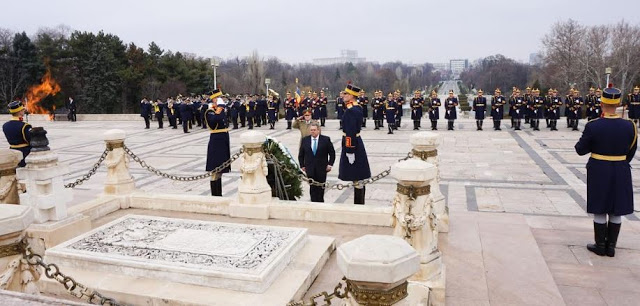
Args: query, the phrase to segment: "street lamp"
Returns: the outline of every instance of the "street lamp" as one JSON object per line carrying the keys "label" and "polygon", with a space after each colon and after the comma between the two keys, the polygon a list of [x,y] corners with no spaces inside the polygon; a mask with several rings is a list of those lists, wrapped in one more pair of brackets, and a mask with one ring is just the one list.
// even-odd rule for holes
{"label": "street lamp", "polygon": [[611,67],[607,67],[606,69],[605,67],[606,81],[606,87],[610,86],[609,85],[610,80],[610,76],[612,73],[612,69]]}
{"label": "street lamp", "polygon": [[270,78],[266,78],[265,81],[267,92],[266,92],[268,96],[269,92],[269,86],[271,82],[271,79]]}
{"label": "street lamp", "polygon": [[214,89],[217,89],[217,75],[216,70],[217,68],[220,64],[220,60],[216,57],[212,57],[210,60],[211,65],[214,71]]}

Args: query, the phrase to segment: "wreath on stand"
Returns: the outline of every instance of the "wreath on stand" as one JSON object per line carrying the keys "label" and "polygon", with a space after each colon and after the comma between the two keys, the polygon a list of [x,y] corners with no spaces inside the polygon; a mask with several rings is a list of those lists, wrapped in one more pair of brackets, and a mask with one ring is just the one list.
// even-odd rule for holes
{"label": "wreath on stand", "polygon": [[[267,162],[268,166],[268,171],[267,180],[272,190],[272,196],[284,200],[296,200],[302,196],[302,189],[301,182],[297,174],[302,172],[299,166],[287,148],[274,138],[267,136],[267,140],[263,144],[263,151],[268,154]],[[277,162],[272,160],[272,158],[277,159]],[[282,169],[282,167],[287,167],[287,169]]]}

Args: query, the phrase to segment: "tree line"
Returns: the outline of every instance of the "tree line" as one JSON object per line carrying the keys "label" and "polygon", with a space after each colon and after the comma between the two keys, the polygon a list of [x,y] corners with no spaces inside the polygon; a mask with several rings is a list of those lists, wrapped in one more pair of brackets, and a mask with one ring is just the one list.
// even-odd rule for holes
{"label": "tree line", "polygon": [[[103,32],[74,31],[65,26],[53,28],[42,28],[32,36],[0,28],[0,101],[6,103],[23,97],[30,86],[37,84],[48,70],[61,88],[60,93],[41,102],[46,109],[61,108],[69,97],[74,97],[80,113],[134,113],[139,111],[139,102],[144,97],[151,99],[163,99],[180,95],[204,94],[214,89],[211,59],[193,54],[163,49],[153,42],[144,48],[133,43],[125,43],[116,35]],[[371,93],[375,90],[392,91],[398,89],[405,93],[418,89],[431,88],[441,80],[442,76],[429,64],[411,66],[400,62],[353,64],[349,63],[329,66],[317,66],[309,64],[287,64],[276,58],[263,58],[255,51],[247,56],[223,59],[217,68],[217,84],[226,94],[266,93],[265,79],[270,78],[270,87],[281,94],[299,87],[301,91],[317,91],[324,89],[326,93],[334,97],[349,80]]]}

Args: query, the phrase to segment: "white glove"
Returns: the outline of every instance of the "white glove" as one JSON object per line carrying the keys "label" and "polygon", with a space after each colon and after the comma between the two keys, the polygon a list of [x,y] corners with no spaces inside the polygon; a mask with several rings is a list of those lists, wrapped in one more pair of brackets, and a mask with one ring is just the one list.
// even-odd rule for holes
{"label": "white glove", "polygon": [[355,161],[355,154],[353,153],[346,153],[346,156],[348,160],[349,164],[353,164]]}

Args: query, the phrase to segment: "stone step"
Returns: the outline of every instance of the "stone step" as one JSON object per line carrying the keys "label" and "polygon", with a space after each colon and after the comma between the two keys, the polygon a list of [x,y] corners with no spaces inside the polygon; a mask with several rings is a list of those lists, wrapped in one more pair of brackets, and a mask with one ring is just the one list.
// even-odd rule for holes
{"label": "stone step", "polygon": [[446,305],[565,305],[563,298],[557,286],[529,225],[522,214],[451,211],[450,216],[450,230],[448,234],[440,234],[440,246],[447,270],[446,283]]}

